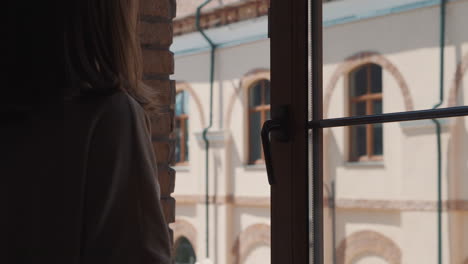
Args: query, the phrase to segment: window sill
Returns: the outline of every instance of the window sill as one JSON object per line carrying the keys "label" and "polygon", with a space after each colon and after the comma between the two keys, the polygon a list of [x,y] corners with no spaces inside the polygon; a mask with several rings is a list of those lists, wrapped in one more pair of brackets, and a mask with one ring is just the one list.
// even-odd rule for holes
{"label": "window sill", "polygon": [[345,162],[344,166],[350,168],[384,168],[385,166],[385,164],[383,160],[379,161],[363,161],[349,162]]}
{"label": "window sill", "polygon": [[171,167],[177,172],[189,172],[190,170],[190,165],[175,165]]}
{"label": "window sill", "polygon": [[244,169],[248,171],[264,171],[266,170],[266,166],[263,162],[262,164],[248,164],[244,166]]}

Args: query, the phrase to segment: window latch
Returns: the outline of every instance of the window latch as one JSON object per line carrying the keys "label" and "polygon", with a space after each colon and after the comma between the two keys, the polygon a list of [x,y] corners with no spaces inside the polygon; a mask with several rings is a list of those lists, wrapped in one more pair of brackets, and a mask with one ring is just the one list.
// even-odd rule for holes
{"label": "window latch", "polygon": [[273,163],[271,152],[271,140],[272,138],[280,142],[285,142],[289,141],[288,124],[288,106],[284,105],[272,109],[272,115],[273,119],[266,121],[263,125],[261,132],[261,136],[266,167],[269,184],[271,185],[275,184],[275,177],[273,169]]}

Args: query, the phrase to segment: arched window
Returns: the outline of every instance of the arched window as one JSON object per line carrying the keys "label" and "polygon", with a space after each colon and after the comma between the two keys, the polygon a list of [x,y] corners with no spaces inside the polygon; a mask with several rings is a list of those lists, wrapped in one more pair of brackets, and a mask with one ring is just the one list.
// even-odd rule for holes
{"label": "arched window", "polygon": [[262,124],[267,120],[270,119],[270,81],[264,79],[256,82],[250,87],[248,91],[249,111],[249,157],[248,159],[250,164],[264,163],[263,153],[261,147],[260,133]]}
{"label": "arched window", "polygon": [[183,237],[180,237],[175,244],[176,245],[175,252],[175,264],[194,264],[196,261],[196,256],[193,247],[187,238]]}
{"label": "arched window", "polygon": [[189,159],[188,142],[189,144],[189,112],[188,114],[189,106],[189,93],[183,90],[176,94],[175,111],[175,161],[176,165],[185,165],[188,163]]}
{"label": "arched window", "polygon": [[[382,98],[382,69],[379,65],[373,64],[366,64],[351,72],[349,77],[350,97],[350,114],[353,116],[366,115],[381,114],[383,109]],[[374,161],[383,159],[383,128],[382,124],[376,124],[374,125],[366,125],[354,126],[350,128],[350,161]]]}

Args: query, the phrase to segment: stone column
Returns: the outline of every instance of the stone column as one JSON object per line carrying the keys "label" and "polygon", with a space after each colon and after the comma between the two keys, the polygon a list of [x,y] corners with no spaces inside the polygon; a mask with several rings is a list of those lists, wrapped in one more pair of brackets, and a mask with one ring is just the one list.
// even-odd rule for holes
{"label": "stone column", "polygon": [[[173,55],[169,50],[173,37],[172,20],[175,16],[176,10],[176,0],[140,0],[140,9],[139,13],[140,25],[139,32],[142,48],[144,79],[144,83],[161,92],[159,100],[162,104],[160,111],[152,116],[152,138],[158,164],[158,172],[161,189],[161,200],[167,222],[172,224],[175,220],[175,200],[171,196],[174,190],[175,180],[175,172],[170,166],[174,157],[174,145],[171,135],[174,125],[174,116],[175,82],[168,77],[174,72],[174,60]],[[173,236],[172,230],[170,235]]]}

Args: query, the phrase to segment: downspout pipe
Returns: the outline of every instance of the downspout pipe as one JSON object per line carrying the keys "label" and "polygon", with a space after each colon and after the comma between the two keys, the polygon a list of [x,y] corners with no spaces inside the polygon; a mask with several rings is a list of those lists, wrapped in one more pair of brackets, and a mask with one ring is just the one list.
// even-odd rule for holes
{"label": "downspout pipe", "polygon": [[328,205],[330,209],[331,213],[331,218],[332,218],[331,222],[332,234],[331,244],[332,252],[332,264],[336,264],[337,263],[336,256],[336,197],[335,180],[332,180],[329,187],[325,184],[323,185],[328,194]]}
{"label": "downspout pipe", "polygon": [[332,255],[332,262],[333,264],[337,264],[336,253],[336,194],[335,181],[334,179],[331,183],[331,188],[329,200],[329,205],[331,210],[332,222],[332,250],[333,248]]}
{"label": "downspout pipe", "polygon": [[[436,127],[437,145],[437,223],[438,245],[438,264],[442,264],[442,198],[442,157],[441,134],[441,124],[439,120],[435,119],[432,120]],[[444,74],[445,56],[445,33],[446,11],[446,0],[441,0],[440,5],[440,49],[439,84],[439,102],[433,106],[433,109],[439,108],[444,102],[444,80],[445,72]]]}
{"label": "downspout pipe", "polygon": [[203,139],[205,143],[205,204],[206,214],[205,218],[206,222],[206,258],[209,259],[209,250],[210,246],[209,231],[209,146],[209,141],[207,137],[207,133],[211,128],[213,124],[213,95],[214,75],[215,53],[217,46],[207,35],[204,31],[200,24],[200,18],[201,10],[208,4],[213,0],[207,0],[197,7],[196,12],[196,29],[208,43],[210,47],[210,75],[209,80],[210,84],[209,107],[209,122],[208,126],[204,128],[202,135]]}

